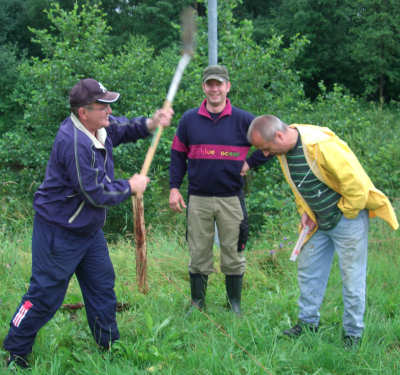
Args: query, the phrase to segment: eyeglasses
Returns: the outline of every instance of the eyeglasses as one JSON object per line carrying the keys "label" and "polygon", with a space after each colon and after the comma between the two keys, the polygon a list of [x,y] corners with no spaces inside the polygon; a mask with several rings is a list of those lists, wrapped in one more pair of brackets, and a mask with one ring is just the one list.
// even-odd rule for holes
{"label": "eyeglasses", "polygon": [[90,105],[84,106],[84,108],[88,109],[86,110],[95,111],[100,111],[107,112],[112,109],[111,108],[109,104],[107,104],[107,105],[99,107],[94,107]]}

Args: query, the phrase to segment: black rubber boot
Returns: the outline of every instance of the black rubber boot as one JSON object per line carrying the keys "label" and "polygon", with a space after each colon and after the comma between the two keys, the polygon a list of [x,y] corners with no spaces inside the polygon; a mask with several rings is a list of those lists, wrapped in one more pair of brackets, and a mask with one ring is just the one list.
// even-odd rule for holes
{"label": "black rubber boot", "polygon": [[190,273],[191,298],[191,300],[192,306],[197,308],[201,311],[205,306],[205,298],[207,286],[208,279],[208,275],[200,274],[194,274]]}
{"label": "black rubber boot", "polygon": [[226,288],[228,299],[229,306],[232,312],[238,315],[241,315],[241,295],[242,287],[243,275],[226,275]]}

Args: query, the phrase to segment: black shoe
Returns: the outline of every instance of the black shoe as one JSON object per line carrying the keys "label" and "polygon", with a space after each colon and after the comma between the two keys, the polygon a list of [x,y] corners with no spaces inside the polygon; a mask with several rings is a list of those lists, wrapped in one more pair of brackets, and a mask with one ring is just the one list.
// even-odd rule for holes
{"label": "black shoe", "polygon": [[315,333],[318,331],[318,326],[312,325],[314,324],[309,324],[301,322],[300,322],[288,330],[283,331],[283,334],[293,338],[296,338],[300,336],[305,331],[307,331]]}
{"label": "black shoe", "polygon": [[7,367],[13,366],[13,365],[18,367],[22,369],[26,369],[30,367],[29,364],[29,363],[25,356],[23,356],[15,354],[10,353],[9,357],[7,361]]}
{"label": "black shoe", "polygon": [[349,335],[346,335],[343,337],[344,345],[347,348],[351,348],[358,347],[361,343],[361,337]]}

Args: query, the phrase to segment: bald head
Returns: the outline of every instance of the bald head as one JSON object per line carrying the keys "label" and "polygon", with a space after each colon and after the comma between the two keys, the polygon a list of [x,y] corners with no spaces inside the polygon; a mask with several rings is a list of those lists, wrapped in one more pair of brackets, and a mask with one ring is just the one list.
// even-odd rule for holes
{"label": "bald head", "polygon": [[290,127],[279,119],[278,117],[271,115],[263,115],[255,118],[252,122],[248,130],[247,136],[249,143],[253,144],[257,148],[263,152],[265,156],[272,155],[282,155],[286,153],[296,145],[298,137],[298,133],[296,129]]}
{"label": "bald head", "polygon": [[249,143],[253,143],[252,139],[253,137],[253,133],[256,132],[266,141],[273,141],[275,138],[276,132],[286,132],[288,126],[277,117],[272,115],[262,115],[257,117],[252,121],[247,133],[247,138]]}

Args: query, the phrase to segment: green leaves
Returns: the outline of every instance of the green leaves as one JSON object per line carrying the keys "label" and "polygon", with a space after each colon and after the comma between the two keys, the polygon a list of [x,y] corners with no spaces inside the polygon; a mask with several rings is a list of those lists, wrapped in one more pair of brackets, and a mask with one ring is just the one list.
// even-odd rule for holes
{"label": "green leaves", "polygon": [[400,59],[400,10],[397,1],[390,0],[386,1],[368,0],[361,0],[363,1],[353,2],[351,7],[353,11],[353,21],[349,30],[353,40],[351,51],[352,60],[358,64],[360,77],[364,84],[364,93],[369,96],[378,97],[382,104],[385,100],[385,96],[389,96],[391,87],[399,87],[400,81],[400,74],[398,70]]}
{"label": "green leaves", "polygon": [[[46,13],[51,26],[46,29],[32,29],[35,41],[42,50],[43,56],[21,61],[19,65],[13,50],[0,50],[0,54],[7,63],[16,65],[16,71],[6,70],[0,81],[7,86],[12,81],[7,100],[0,103],[0,111],[12,108],[14,112],[0,119],[0,165],[5,180],[19,183],[3,186],[4,194],[12,198],[13,207],[20,207],[14,202],[30,200],[43,176],[55,134],[61,121],[69,114],[68,94],[71,87],[82,77],[95,77],[108,88],[121,92],[121,99],[112,106],[114,115],[149,116],[162,105],[179,59],[181,47],[178,36],[164,50],[158,50],[143,36],[131,35],[119,49],[114,46],[110,28],[100,5],[74,5],[69,12],[54,3]],[[310,46],[307,38],[296,35],[286,42],[280,34],[273,34],[261,45],[253,41],[254,24],[247,20],[236,20],[234,11],[238,1],[223,2],[219,1],[219,62],[229,67],[232,85],[229,96],[233,104],[257,115],[268,113],[280,116],[285,122],[312,123],[330,127],[349,143],[378,187],[391,195],[400,190],[396,162],[398,158],[393,126],[397,121],[398,109],[394,104],[388,111],[376,112],[374,106],[364,106],[339,85],[334,85],[330,92],[322,82],[319,86],[320,95],[314,104],[305,98],[299,74],[296,70],[296,61]],[[167,225],[178,220],[171,212],[168,205],[170,147],[180,117],[187,109],[199,106],[204,96],[201,87],[201,74],[208,61],[206,17],[198,17],[197,47],[195,55],[185,72],[174,102],[175,115],[171,126],[164,131],[149,173],[151,182],[145,196],[145,213],[148,230],[157,225]],[[291,194],[283,180],[278,164],[274,163],[251,173],[248,179],[248,201],[251,229],[254,233],[275,222],[274,215],[294,208],[288,204],[281,206]],[[115,148],[116,178],[127,178],[140,170],[151,139]],[[130,201],[109,211],[106,231],[117,237],[133,230]],[[295,17],[306,16],[301,13]],[[179,27],[175,24],[177,35]]]}

